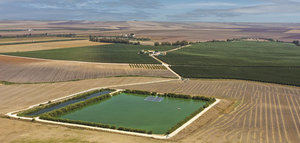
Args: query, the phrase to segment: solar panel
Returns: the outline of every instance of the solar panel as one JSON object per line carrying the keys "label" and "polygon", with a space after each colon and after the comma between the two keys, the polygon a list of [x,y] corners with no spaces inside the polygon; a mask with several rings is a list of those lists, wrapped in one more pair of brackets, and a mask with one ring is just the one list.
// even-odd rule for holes
{"label": "solar panel", "polygon": [[165,98],[163,97],[153,96],[149,96],[144,99],[146,101],[156,102],[160,102]]}

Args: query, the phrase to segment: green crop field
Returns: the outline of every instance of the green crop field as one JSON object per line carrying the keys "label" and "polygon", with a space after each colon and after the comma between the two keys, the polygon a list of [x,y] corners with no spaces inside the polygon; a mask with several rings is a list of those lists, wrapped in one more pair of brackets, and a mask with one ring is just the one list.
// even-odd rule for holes
{"label": "green crop field", "polygon": [[99,123],[105,124],[113,126],[120,127],[140,129],[148,131],[152,131],[156,134],[164,134],[171,128],[201,107],[206,103],[202,101],[197,101],[189,99],[185,99],[171,98],[166,97],[160,102],[145,101],[145,95],[137,95],[126,93],[121,93],[121,94],[114,96],[111,98],[102,102],[88,106],[79,110],[74,111],[60,117],[59,118],[72,120],[76,120]]}
{"label": "green crop field", "polygon": [[159,58],[172,66],[171,68],[182,76],[188,78],[214,78],[237,79],[241,79],[267,82],[285,84],[300,86],[300,47],[295,46],[294,44],[277,42],[252,42],[240,41],[238,42],[211,42],[201,43],[169,53],[165,56],[159,57]]}
{"label": "green crop field", "polygon": [[147,55],[139,55],[138,52],[143,49],[148,50],[169,50],[175,47],[169,46],[148,46],[140,45],[118,44],[109,44],[111,45],[106,45],[92,46],[84,47],[66,48],[62,49],[44,50],[38,51],[22,52],[6,53],[2,53],[8,55],[28,57],[48,59],[63,60],[79,61],[92,62],[115,63],[123,63],[146,64],[154,64],[158,62]]}

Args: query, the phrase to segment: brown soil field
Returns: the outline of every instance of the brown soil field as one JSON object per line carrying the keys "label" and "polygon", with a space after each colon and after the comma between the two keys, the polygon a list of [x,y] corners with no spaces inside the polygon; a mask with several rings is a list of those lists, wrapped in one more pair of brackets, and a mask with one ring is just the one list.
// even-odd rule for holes
{"label": "brown soil field", "polygon": [[[126,33],[135,33],[139,37],[146,37],[151,38],[157,41],[174,41],[181,40],[196,41],[219,40],[223,40],[233,38],[247,37],[252,38],[272,38],[284,41],[290,41],[297,40],[298,37],[291,37],[294,33],[287,32],[300,29],[300,23],[221,23],[187,22],[159,22],[127,21],[114,22],[92,21],[0,21],[0,29],[26,29],[30,28],[37,29],[50,29],[48,30],[30,32],[33,34],[49,33],[50,34],[73,33],[86,36],[91,34],[100,35],[118,35]],[[7,35],[28,34],[28,31],[13,31],[9,32],[0,32],[0,35]]]}
{"label": "brown soil field", "polygon": [[27,108],[28,106],[51,100],[89,89],[99,87],[113,86],[117,85],[128,84],[148,82],[162,80],[169,80],[164,78],[142,77],[112,77],[108,78],[104,78],[92,79],[78,81],[66,82],[53,83],[31,84],[22,84],[4,85],[0,86],[0,114],[3,114],[7,112]]}
{"label": "brown soil field", "polygon": [[235,110],[227,114],[221,116],[215,120],[210,122],[186,136],[179,138],[180,141],[185,142],[264,142],[268,142],[272,143],[277,142],[286,142],[295,143],[300,140],[300,136],[299,132],[300,126],[300,87],[294,87],[271,84],[234,80],[189,80],[187,81],[180,81],[142,85],[144,86],[131,86],[121,87],[121,88],[153,91],[160,92],[168,92],[189,94],[198,95],[206,95],[219,98],[232,99],[237,101]]}
{"label": "brown soil field", "polygon": [[[164,68],[133,68],[128,64],[112,64],[80,62],[66,61],[44,60],[26,58],[18,57],[12,57],[8,56],[0,55],[0,81],[5,81],[21,83],[44,82],[51,82],[66,81],[86,79],[90,79],[102,77],[123,76],[142,76],[165,77],[177,77],[168,70]],[[149,67],[162,67],[159,65],[151,65],[150,63]]]}
{"label": "brown soil field", "polygon": [[294,33],[299,34],[300,32],[300,30],[290,30],[285,33]]}
{"label": "brown soil field", "polygon": [[[178,81],[167,82],[139,85],[123,86],[115,88],[137,89],[160,92],[168,92],[189,94],[196,95],[204,95],[216,97],[222,99],[220,103],[173,138],[169,140],[157,140],[149,138],[140,137],[97,131],[85,130],[54,125],[48,125],[39,123],[0,118],[1,129],[0,142],[201,142],[205,143],[226,142],[286,142],[295,143],[299,141],[299,117],[300,89],[296,87],[236,80],[196,80]],[[24,108],[37,103],[44,102],[89,88],[146,81],[155,81],[163,79],[155,78],[120,77],[118,78],[108,78],[49,84],[34,84],[4,85],[0,86],[0,111],[3,113]]]}
{"label": "brown soil field", "polygon": [[16,52],[33,51],[41,50],[58,49],[63,48],[80,47],[86,46],[103,45],[108,43],[106,43],[92,42],[88,40],[77,40],[73,41],[69,41],[53,42],[40,43],[28,44],[7,45],[4,45],[0,46],[0,53],[12,52]]}

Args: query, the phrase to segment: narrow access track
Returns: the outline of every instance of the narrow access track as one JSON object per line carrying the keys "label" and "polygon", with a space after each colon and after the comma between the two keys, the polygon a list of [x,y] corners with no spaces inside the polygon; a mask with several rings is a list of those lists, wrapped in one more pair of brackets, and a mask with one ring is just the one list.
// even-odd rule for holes
{"label": "narrow access track", "polygon": [[177,48],[165,51],[163,52],[167,52],[166,53],[175,51],[179,50],[183,48],[190,47],[192,45],[184,45],[186,46],[181,46]]}
{"label": "narrow access track", "polygon": [[[170,65],[164,62],[156,57],[152,54],[148,55],[162,64],[164,66],[170,71],[177,76],[179,80],[182,80],[182,77],[170,68]],[[171,52],[179,50],[183,48],[189,47],[192,45],[184,45],[186,46],[181,46],[177,48],[165,51],[162,52],[166,53]]]}
{"label": "narrow access track", "polygon": [[182,77],[170,68],[170,65],[164,62],[153,55],[150,55],[150,57],[151,57],[159,62],[164,66],[170,71],[177,76],[179,80],[182,80]]}

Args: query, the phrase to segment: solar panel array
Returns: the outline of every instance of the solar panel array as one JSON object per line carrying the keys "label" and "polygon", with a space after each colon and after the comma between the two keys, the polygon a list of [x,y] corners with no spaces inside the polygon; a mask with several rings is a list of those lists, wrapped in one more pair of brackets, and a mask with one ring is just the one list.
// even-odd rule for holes
{"label": "solar panel array", "polygon": [[165,98],[163,97],[153,96],[149,96],[144,99],[146,101],[156,102],[160,102]]}

